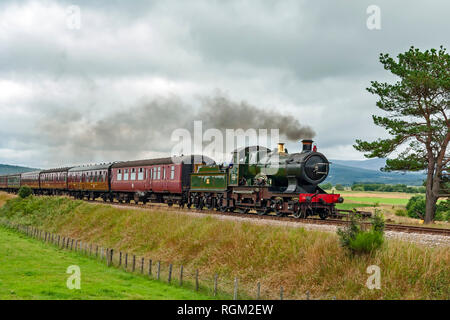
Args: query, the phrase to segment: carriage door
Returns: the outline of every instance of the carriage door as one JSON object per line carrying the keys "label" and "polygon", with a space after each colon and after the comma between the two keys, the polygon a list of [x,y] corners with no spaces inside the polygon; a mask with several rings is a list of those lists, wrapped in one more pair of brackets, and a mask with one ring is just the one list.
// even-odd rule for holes
{"label": "carriage door", "polygon": [[162,175],[161,180],[162,178],[162,183],[163,191],[167,191],[168,189],[168,178],[170,174],[168,174],[167,166],[162,166],[162,170],[161,175]]}

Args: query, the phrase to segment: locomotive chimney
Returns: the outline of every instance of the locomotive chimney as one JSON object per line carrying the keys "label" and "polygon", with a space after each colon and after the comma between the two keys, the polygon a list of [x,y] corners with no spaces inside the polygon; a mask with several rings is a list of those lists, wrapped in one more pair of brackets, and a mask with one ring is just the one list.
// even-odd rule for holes
{"label": "locomotive chimney", "polygon": [[311,152],[312,148],[312,146],[313,140],[305,139],[303,141],[302,139],[303,148],[302,152]]}
{"label": "locomotive chimney", "polygon": [[285,153],[284,143],[278,143],[278,153]]}

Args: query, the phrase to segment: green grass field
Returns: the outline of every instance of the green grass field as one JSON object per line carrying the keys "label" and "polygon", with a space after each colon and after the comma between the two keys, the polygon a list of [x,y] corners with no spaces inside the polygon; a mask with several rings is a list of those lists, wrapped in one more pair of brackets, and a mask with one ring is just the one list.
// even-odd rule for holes
{"label": "green grass field", "polygon": [[407,204],[409,199],[397,198],[390,198],[370,197],[356,197],[346,196],[344,200],[356,203],[365,203],[371,205],[378,203],[378,204],[399,205],[405,205]]}
{"label": "green grass field", "polygon": [[[109,268],[101,262],[74,252],[61,250],[51,245],[45,244],[16,232],[0,226],[0,300],[21,299],[156,299],[185,299],[189,300],[210,299],[212,298],[193,291],[146,278],[136,274],[131,274],[116,268]],[[66,281],[70,275],[65,272],[70,265],[79,265],[81,272],[81,290],[67,288]]]}

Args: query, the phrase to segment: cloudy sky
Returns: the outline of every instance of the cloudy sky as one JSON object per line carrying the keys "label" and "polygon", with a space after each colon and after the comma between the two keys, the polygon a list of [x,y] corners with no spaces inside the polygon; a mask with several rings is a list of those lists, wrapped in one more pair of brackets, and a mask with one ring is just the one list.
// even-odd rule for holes
{"label": "cloudy sky", "polygon": [[[231,122],[252,126],[270,126],[268,119],[276,119],[273,126],[285,130],[288,148],[291,152],[301,147],[292,138],[293,125],[303,132],[314,132],[319,149],[332,159],[363,159],[363,155],[351,148],[356,138],[375,139],[386,133],[372,124],[371,115],[378,112],[375,103],[376,99],[365,90],[371,80],[394,81],[377,60],[381,52],[396,55],[413,45],[422,49],[443,46],[449,48],[450,2],[446,0],[412,1],[302,1],[298,0],[222,1],[209,0],[171,1],[86,1],[74,0],[70,1],[0,1],[0,163],[24,165],[43,168],[68,164],[131,159],[169,155],[174,144],[169,137],[175,128],[191,129],[193,120],[204,120],[209,127],[229,128]],[[371,4],[380,7],[381,30],[367,28],[367,9]]]}

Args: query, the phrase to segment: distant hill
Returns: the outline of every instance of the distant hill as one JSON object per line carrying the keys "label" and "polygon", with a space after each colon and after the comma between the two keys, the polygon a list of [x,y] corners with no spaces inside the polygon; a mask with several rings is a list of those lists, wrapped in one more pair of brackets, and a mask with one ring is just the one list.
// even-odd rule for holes
{"label": "distant hill", "polygon": [[0,164],[0,175],[9,174],[21,173],[35,171],[40,169],[26,167],[16,166],[10,165]]}
{"label": "distant hill", "polygon": [[[338,183],[345,185],[351,185],[355,182],[394,184],[404,184],[412,186],[420,186],[426,178],[425,174],[421,173],[384,172],[381,172],[379,169],[367,169],[361,166],[359,167],[343,165],[338,163],[347,162],[340,160],[331,160],[330,171],[329,175],[323,183],[331,183],[334,185]],[[369,168],[371,164],[374,168],[379,164],[373,163],[369,163]],[[352,164],[353,160],[346,163]]]}
{"label": "distant hill", "polygon": [[375,159],[359,160],[328,160],[334,164],[336,164],[350,167],[354,167],[363,169],[379,171],[381,169],[380,168],[384,167],[386,163],[386,159],[384,158],[373,158]]}

